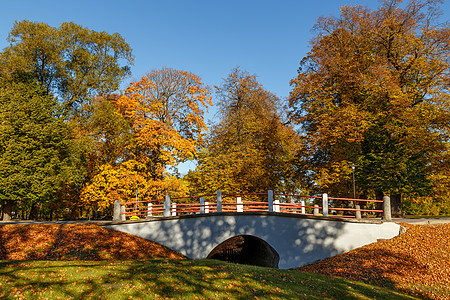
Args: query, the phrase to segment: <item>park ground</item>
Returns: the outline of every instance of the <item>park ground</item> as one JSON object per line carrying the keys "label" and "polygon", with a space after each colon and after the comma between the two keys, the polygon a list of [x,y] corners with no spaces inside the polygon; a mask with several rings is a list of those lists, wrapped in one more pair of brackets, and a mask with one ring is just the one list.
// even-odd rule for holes
{"label": "park ground", "polygon": [[281,270],[231,264],[209,260],[193,261],[161,245],[126,234],[104,228],[95,223],[23,224],[0,224],[0,299],[56,299],[79,298],[94,299],[103,298],[126,299],[137,298],[160,299],[164,298],[185,299],[224,298],[257,299],[438,299],[450,299],[450,223],[434,225],[417,225],[417,220],[411,224],[401,223],[408,231],[392,239],[380,241],[328,259],[293,270]]}

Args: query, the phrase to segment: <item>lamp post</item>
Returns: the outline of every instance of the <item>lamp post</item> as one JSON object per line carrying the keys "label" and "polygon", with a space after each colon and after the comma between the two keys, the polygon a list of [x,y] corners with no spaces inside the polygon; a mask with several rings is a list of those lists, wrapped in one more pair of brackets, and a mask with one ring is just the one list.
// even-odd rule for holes
{"label": "lamp post", "polygon": [[356,199],[356,195],[355,180],[355,169],[356,165],[353,163],[351,164],[353,179],[353,199]]}

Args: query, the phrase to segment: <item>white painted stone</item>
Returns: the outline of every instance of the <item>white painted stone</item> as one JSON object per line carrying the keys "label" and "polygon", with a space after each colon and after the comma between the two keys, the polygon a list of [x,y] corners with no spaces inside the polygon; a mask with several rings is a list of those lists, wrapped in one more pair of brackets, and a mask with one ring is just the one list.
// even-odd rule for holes
{"label": "white painted stone", "polygon": [[328,217],[328,196],[327,194],[323,194],[322,197],[322,208],[323,206],[322,212],[324,213],[322,213],[324,217]]}
{"label": "white painted stone", "polygon": [[205,203],[204,198],[200,198],[200,214],[204,214],[205,212]]}
{"label": "white painted stone", "polygon": [[152,216],[152,203],[149,202],[147,206],[147,210],[148,210],[147,216]]}
{"label": "white painted stone", "polygon": [[237,197],[237,212],[243,212],[243,203],[241,199],[241,197]]}
{"label": "white painted stone", "polygon": [[170,219],[164,219],[139,223],[129,223],[106,226],[110,228],[129,233],[162,244],[187,256],[194,259],[204,259],[214,247],[229,238],[242,234],[250,234],[265,240],[277,251],[280,256],[279,267],[284,269],[298,267],[329,257],[375,242],[379,239],[387,239],[392,238],[399,234],[400,228],[398,224],[390,222],[382,223],[369,223],[347,222],[335,220],[315,219],[299,215],[289,216],[263,215],[257,215],[237,214],[231,215],[196,215],[188,218]]}
{"label": "white painted stone", "polygon": [[172,203],[172,209],[171,214],[172,216],[176,216],[177,214],[176,207],[176,203]]}
{"label": "white painted stone", "polygon": [[273,204],[274,208],[274,212],[280,212],[279,200],[278,199],[274,201],[274,206]]}

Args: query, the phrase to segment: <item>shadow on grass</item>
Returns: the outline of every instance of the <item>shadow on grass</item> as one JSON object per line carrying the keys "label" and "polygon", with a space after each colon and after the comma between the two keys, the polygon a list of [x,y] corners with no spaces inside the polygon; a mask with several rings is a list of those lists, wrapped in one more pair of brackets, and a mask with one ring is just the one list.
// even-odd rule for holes
{"label": "shadow on grass", "polygon": [[331,278],[326,276],[301,272],[231,264],[210,260],[197,261],[181,260],[147,260],[149,261],[85,262],[78,261],[70,262],[35,261],[31,262],[0,262],[0,280],[3,284],[0,293],[0,298],[11,298],[19,297],[27,299],[44,298],[86,298],[91,299],[104,298],[125,299],[130,297],[142,299],[163,298],[188,299],[192,298],[211,299],[215,298],[220,299],[324,299],[414,299],[414,298],[389,290],[343,279]]}

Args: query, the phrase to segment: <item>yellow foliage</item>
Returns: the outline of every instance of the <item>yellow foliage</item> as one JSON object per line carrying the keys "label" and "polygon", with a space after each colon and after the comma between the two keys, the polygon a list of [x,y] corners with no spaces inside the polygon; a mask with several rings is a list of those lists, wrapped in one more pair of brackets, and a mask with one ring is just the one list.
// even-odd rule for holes
{"label": "yellow foliage", "polygon": [[101,166],[98,174],[93,177],[90,184],[88,185],[82,190],[81,197],[82,202],[87,206],[91,206],[100,211],[108,209],[115,200],[121,200],[121,202],[127,202],[132,198],[136,189],[144,190],[147,186],[147,181],[140,170],[145,169],[145,166],[135,161],[127,161],[117,167],[106,164]]}

